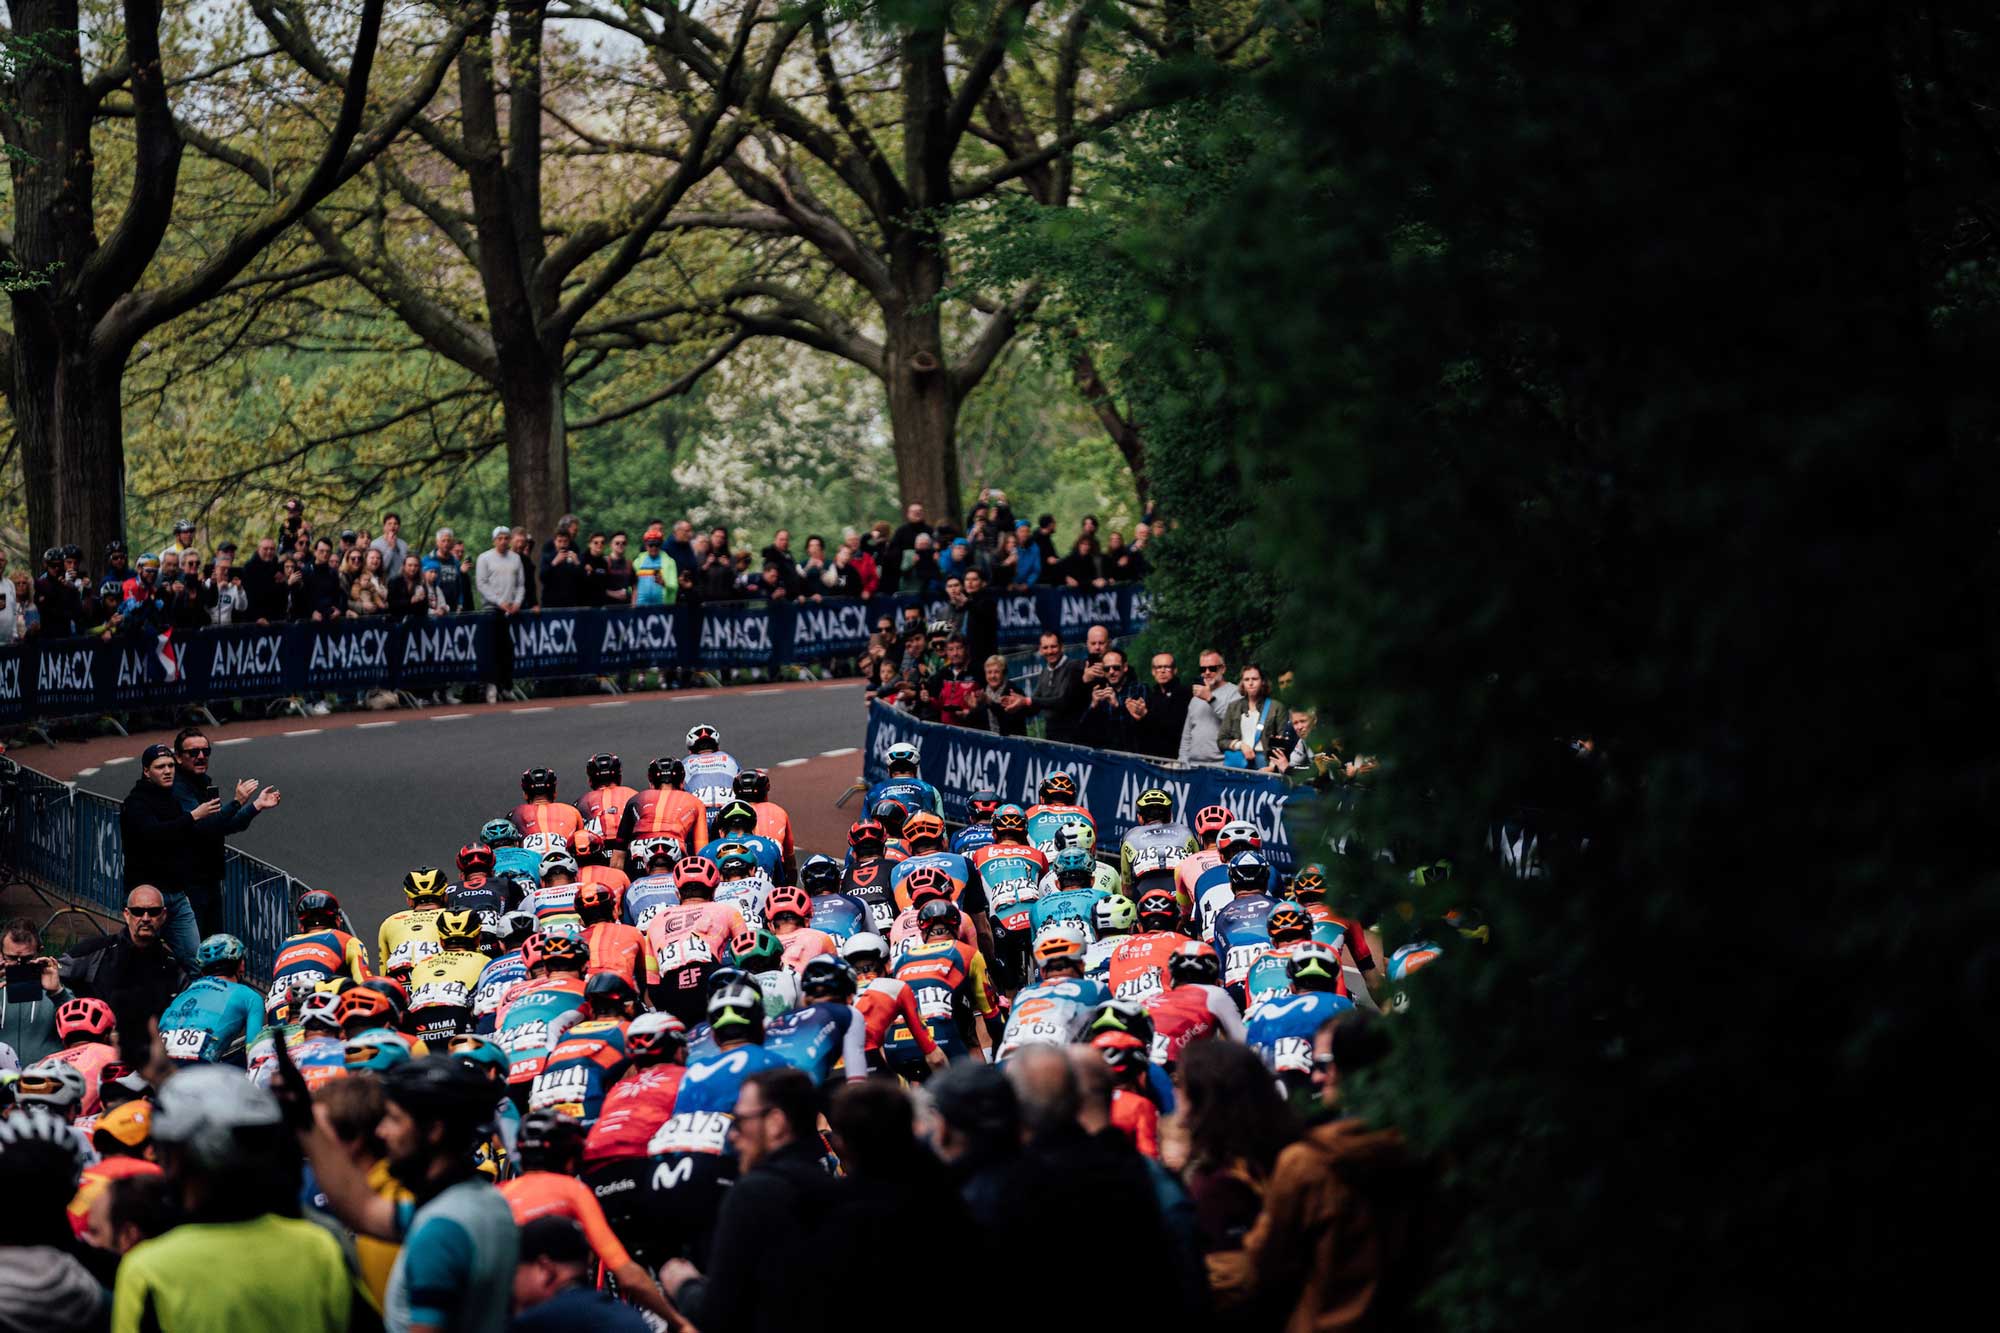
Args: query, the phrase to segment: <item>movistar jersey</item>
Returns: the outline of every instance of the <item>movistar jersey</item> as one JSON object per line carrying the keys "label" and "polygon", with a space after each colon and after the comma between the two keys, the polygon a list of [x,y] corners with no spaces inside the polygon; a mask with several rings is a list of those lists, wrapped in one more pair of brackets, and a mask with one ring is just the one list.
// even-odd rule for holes
{"label": "movistar jersey", "polygon": [[729,1139],[734,1107],[743,1082],[753,1074],[766,1069],[784,1067],[786,1062],[760,1045],[744,1045],[690,1062],[674,1099],[673,1113],[654,1135],[646,1150],[652,1155],[683,1153],[735,1157]]}
{"label": "movistar jersey", "polygon": [[753,834],[732,834],[711,840],[698,854],[715,861],[721,849],[733,845],[740,846],[749,851],[756,860],[759,869],[775,883],[783,860],[783,848],[776,841]]}
{"label": "movistar jersey", "polygon": [[1329,1019],[1356,1006],[1348,998],[1326,992],[1310,992],[1292,996],[1281,996],[1262,1003],[1246,1021],[1246,1041],[1275,1073],[1311,1073],[1312,1040],[1319,1027]]}
{"label": "movistar jersey", "polygon": [[919,778],[898,776],[887,779],[872,786],[866,795],[862,809],[872,812],[880,801],[887,799],[900,801],[913,813],[920,811],[929,812],[943,818],[944,808],[941,794],[935,786]]}

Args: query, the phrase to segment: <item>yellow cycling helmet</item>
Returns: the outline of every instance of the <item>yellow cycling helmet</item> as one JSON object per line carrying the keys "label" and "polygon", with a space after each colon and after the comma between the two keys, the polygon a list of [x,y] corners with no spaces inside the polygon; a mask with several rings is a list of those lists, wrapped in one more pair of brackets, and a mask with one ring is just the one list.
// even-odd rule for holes
{"label": "yellow cycling helmet", "polygon": [[420,867],[411,870],[403,877],[402,888],[411,902],[444,899],[446,890],[446,881],[442,872],[434,867]]}

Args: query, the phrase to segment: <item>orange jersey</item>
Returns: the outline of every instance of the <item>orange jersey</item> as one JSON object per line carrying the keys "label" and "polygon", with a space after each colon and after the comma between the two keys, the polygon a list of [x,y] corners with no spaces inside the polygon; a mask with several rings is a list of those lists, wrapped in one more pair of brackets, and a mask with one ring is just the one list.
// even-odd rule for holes
{"label": "orange jersey", "polygon": [[865,1049],[872,1051],[880,1048],[892,1025],[900,1025],[910,1032],[922,1052],[927,1055],[938,1046],[921,1018],[913,989],[905,982],[893,977],[879,977],[862,986],[853,1002],[855,1008],[862,1014],[865,1028]]}
{"label": "orange jersey", "polygon": [[778,937],[782,942],[784,964],[795,972],[803,969],[806,963],[814,957],[837,954],[837,945],[831,935],[815,928],[802,926]]}
{"label": "orange jersey", "polygon": [[1114,1089],[1111,1110],[1111,1125],[1130,1139],[1136,1149],[1146,1157],[1157,1160],[1160,1154],[1159,1133],[1159,1108],[1143,1094],[1126,1088]]}
{"label": "orange jersey", "polygon": [[1150,931],[1124,938],[1112,951],[1105,980],[1113,998],[1131,1000],[1141,1004],[1168,988],[1167,962],[1177,948],[1189,941],[1189,937],[1176,931]]}
{"label": "orange jersey", "polygon": [[601,840],[616,841],[624,808],[637,794],[634,789],[621,785],[609,785],[593,789],[584,795],[575,805],[584,817],[586,827]]}
{"label": "orange jersey", "polygon": [[637,986],[642,975],[641,964],[645,963],[645,973],[653,972],[646,938],[637,928],[618,922],[601,922],[584,928],[583,940],[590,955],[585,977],[601,972],[614,972]]}
{"label": "orange jersey", "polygon": [[672,835],[686,848],[699,848],[707,845],[710,840],[705,806],[699,798],[675,788],[656,788],[636,795],[628,803],[621,820],[618,841],[627,845],[633,838]]}
{"label": "orange jersey", "polygon": [[576,832],[584,825],[584,817],[573,805],[557,802],[535,802],[516,805],[510,817],[525,838],[534,834],[552,834],[562,837],[566,844],[572,841]]}
{"label": "orange jersey", "polygon": [[498,1185],[518,1226],[545,1216],[562,1216],[578,1223],[593,1250],[605,1268],[618,1268],[630,1262],[630,1255],[612,1230],[593,1192],[577,1178],[548,1171],[531,1171]]}
{"label": "orange jersey", "polygon": [[795,847],[790,817],[785,809],[773,802],[766,801],[752,804],[757,816],[753,833],[773,841],[780,847],[783,859],[787,862],[795,860]]}
{"label": "orange jersey", "polygon": [[630,877],[623,871],[607,866],[580,866],[577,877],[578,883],[599,882],[610,887],[614,894],[614,910],[622,907],[624,894],[630,883]]}

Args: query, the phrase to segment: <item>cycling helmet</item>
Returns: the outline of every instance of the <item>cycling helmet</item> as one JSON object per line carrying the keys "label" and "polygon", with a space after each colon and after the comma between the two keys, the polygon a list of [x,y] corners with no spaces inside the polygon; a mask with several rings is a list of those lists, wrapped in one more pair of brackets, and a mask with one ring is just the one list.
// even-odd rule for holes
{"label": "cycling helmet", "polygon": [[539,863],[540,874],[545,882],[551,873],[562,872],[574,877],[578,870],[578,864],[573,854],[561,848],[555,848],[544,853]]}
{"label": "cycling helmet", "polygon": [[1298,901],[1317,902],[1323,900],[1326,888],[1324,869],[1319,863],[1307,863],[1299,868],[1290,884],[1291,896]]}
{"label": "cycling helmet", "polygon": [[861,931],[850,936],[840,947],[840,955],[852,964],[861,959],[871,960],[878,967],[886,963],[890,952],[888,942],[881,936],[871,931]]}
{"label": "cycling helmet", "polygon": [[633,1019],[626,1032],[626,1055],[635,1060],[672,1059],[686,1052],[686,1027],[677,1017],[664,1012],[647,1012]]}
{"label": "cycling helmet", "polygon": [[518,948],[535,932],[537,922],[534,914],[528,911],[516,910],[504,914],[500,919],[500,935],[502,942],[510,949]]}
{"label": "cycling helmet", "polygon": [[904,824],[910,813],[908,805],[900,799],[888,797],[877,802],[871,812],[874,822],[884,829],[887,837],[900,837]]}
{"label": "cycling helmet", "polygon": [[1038,798],[1041,804],[1061,804],[1074,803],[1079,791],[1073,776],[1062,770],[1048,774],[1038,786]]}
{"label": "cycling helmet", "polygon": [[1097,902],[1093,908],[1093,926],[1099,936],[1129,933],[1137,923],[1137,912],[1132,900],[1117,893]]}
{"label": "cycling helmet", "polygon": [[659,861],[670,867],[686,853],[679,839],[670,835],[658,835],[653,837],[633,839],[628,847],[629,856],[635,866],[651,869]]}
{"label": "cycling helmet", "polygon": [[[67,1198],[79,1182],[89,1154],[75,1134],[67,1116],[42,1104],[29,1103],[0,1118],[0,1159],[30,1143],[46,1145],[43,1149],[26,1148],[19,1155],[34,1164],[34,1176],[53,1184],[60,1175],[67,1175],[62,1197]],[[10,1165],[9,1178],[20,1179]]]}
{"label": "cycling helmet", "polygon": [[611,886],[599,881],[588,881],[578,885],[573,901],[578,914],[587,922],[610,921],[617,904],[617,896]]}
{"label": "cycling helmet", "polygon": [[1260,852],[1243,850],[1227,860],[1227,873],[1230,886],[1238,891],[1266,891],[1270,883],[1270,873],[1268,864]]}
{"label": "cycling helmet", "polygon": [[741,800],[755,804],[769,801],[770,781],[768,771],[761,769],[744,769],[732,780],[732,793]]}
{"label": "cycling helmet", "polygon": [[1151,788],[1141,793],[1136,800],[1134,808],[1140,822],[1163,822],[1172,818],[1174,811],[1174,802],[1172,796],[1161,788]]}
{"label": "cycling helmet", "polygon": [[1056,849],[1079,848],[1088,851],[1095,847],[1095,831],[1092,825],[1080,819],[1071,819],[1059,825],[1052,839],[1052,844]]}
{"label": "cycling helmet", "polygon": [[1141,893],[1136,904],[1136,915],[1139,923],[1143,928],[1151,930],[1172,930],[1179,924],[1181,917],[1178,901],[1173,893],[1163,888],[1152,888]]}
{"label": "cycling helmet", "polygon": [[122,585],[119,580],[114,577],[105,579],[98,587],[99,598],[122,599]]}
{"label": "cycling helmet", "polygon": [[874,842],[878,847],[886,842],[888,836],[885,827],[878,821],[868,816],[851,823],[848,833],[848,841],[851,848],[858,848],[865,842]]}
{"label": "cycling helmet", "polygon": [[1113,999],[1097,1007],[1085,1027],[1084,1036],[1091,1037],[1107,1032],[1120,1032],[1133,1037],[1149,1048],[1154,1034],[1150,1016],[1142,1005],[1129,1000]]}
{"label": "cycling helmet", "polygon": [[571,850],[581,864],[602,863],[603,840],[588,829],[580,827],[570,838]]}
{"label": "cycling helmet", "polygon": [[160,565],[159,555],[149,552],[145,552],[137,556],[134,562],[135,567],[142,571],[149,568],[157,570]]}
{"label": "cycling helmet", "polygon": [[586,1000],[594,1010],[600,1005],[611,1005],[621,1009],[638,1004],[638,993],[632,982],[620,974],[612,971],[601,971],[589,977],[585,985]]}
{"label": "cycling helmet", "polygon": [[347,1069],[378,1073],[409,1062],[412,1057],[412,1046],[408,1039],[401,1034],[385,1028],[374,1028],[356,1034],[344,1042],[345,1060]]}
{"label": "cycling helmet", "polygon": [[720,746],[719,732],[714,726],[707,724],[696,724],[686,732],[686,746],[690,753],[719,750]]}
{"label": "cycling helmet", "polygon": [[339,1015],[341,993],[315,989],[297,1000],[293,1012],[293,1017],[301,1028],[337,1031],[340,1026]]}
{"label": "cycling helmet", "polygon": [[295,904],[295,914],[302,929],[323,928],[338,928],[341,922],[341,906],[333,894],[324,891],[312,890],[300,895]]}
{"label": "cycling helmet", "polygon": [[408,899],[413,903],[423,901],[444,899],[446,892],[446,881],[441,871],[434,867],[419,867],[406,873],[402,882],[402,887]]}
{"label": "cycling helmet", "polygon": [[451,1036],[446,1043],[446,1050],[449,1055],[484,1075],[494,1082],[504,1082],[510,1067],[510,1057],[506,1050],[490,1037],[476,1033],[459,1033]]}
{"label": "cycling helmet", "polygon": [[763,987],[757,976],[739,967],[731,965],[723,965],[715,968],[707,977],[707,991],[711,996],[732,985],[744,985],[762,995]]}
{"label": "cycling helmet", "polygon": [[765,1015],[763,997],[760,990],[748,984],[733,982],[712,990],[706,1005],[706,1011],[711,1030],[719,1035],[728,1028],[746,1025],[761,1032]]}
{"label": "cycling helmet", "polygon": [[338,996],[335,1012],[339,1025],[343,1030],[358,1022],[365,1022],[369,1027],[392,1026],[400,1021],[395,1006],[387,996],[375,989],[358,986]]}
{"label": "cycling helmet", "polygon": [[944,822],[935,814],[928,811],[919,811],[908,816],[903,827],[903,838],[915,850],[920,842],[942,846],[946,836]]}
{"label": "cycling helmet", "polygon": [[1216,849],[1225,862],[1244,851],[1261,849],[1261,834],[1255,825],[1238,819],[1225,826],[1218,835]]}
{"label": "cycling helmet", "polygon": [[88,1037],[107,1039],[116,1027],[115,1017],[109,1005],[96,998],[76,998],[63,1003],[56,1009],[56,1028],[59,1039],[66,1045],[79,1038]]}
{"label": "cycling helmet", "polygon": [[1280,902],[1269,914],[1266,921],[1267,932],[1273,943],[1292,942],[1308,938],[1312,930],[1312,919],[1302,908],[1291,902]]}
{"label": "cycling helmet", "polygon": [[557,789],[557,775],[553,770],[546,767],[534,767],[523,772],[521,779],[521,788],[524,794],[532,800],[535,796],[543,796],[553,799]]}
{"label": "cycling helmet", "polygon": [[1172,984],[1176,986],[1192,984],[1218,984],[1221,977],[1220,959],[1212,947],[1202,942],[1190,940],[1175,950],[1168,960],[1167,971]]}
{"label": "cycling helmet", "polygon": [[586,773],[589,784],[593,789],[602,786],[616,784],[622,780],[622,761],[617,754],[606,752],[600,752],[591,756],[586,762]]}
{"label": "cycling helmet", "polygon": [[75,560],[80,562],[82,558],[82,549],[80,545],[73,543],[63,545],[62,555],[65,560]]}
{"label": "cycling helmet", "polygon": [[920,767],[920,752],[917,746],[908,742],[900,742],[891,745],[885,753],[885,764],[888,771],[892,774],[905,769],[914,774]]}
{"label": "cycling helmet", "polygon": [[482,923],[481,914],[475,911],[447,909],[439,913],[433,925],[441,948],[476,951],[480,943]]}
{"label": "cycling helmet", "polygon": [[1060,921],[1047,926],[1035,939],[1031,948],[1036,965],[1044,969],[1054,963],[1067,960],[1081,964],[1087,950],[1087,938],[1081,926],[1071,921]]}
{"label": "cycling helmet", "polygon": [[765,929],[746,929],[735,934],[730,941],[730,954],[736,965],[751,972],[767,971],[782,964],[783,945],[773,933]]}
{"label": "cycling helmet", "polygon": [[1108,1067],[1115,1073],[1129,1075],[1142,1071],[1149,1062],[1150,1040],[1144,1041],[1126,1032],[1113,1030],[1100,1033],[1090,1039],[1090,1046],[1099,1051]]}
{"label": "cycling helmet", "polygon": [[816,855],[806,862],[799,872],[800,884],[808,893],[815,896],[839,891],[842,877],[842,869],[840,863],[825,855]]}
{"label": "cycling helmet", "polygon": [[913,868],[903,881],[908,887],[908,897],[912,906],[921,907],[925,901],[939,899],[950,900],[954,899],[954,885],[950,876],[942,867],[927,865]]}
{"label": "cycling helmet", "polygon": [[917,910],[917,923],[921,938],[928,939],[933,929],[941,926],[947,929],[951,938],[957,938],[962,917],[959,909],[952,901],[940,900],[927,903]]}
{"label": "cycling helmet", "polygon": [[572,1175],[581,1157],[586,1131],[578,1120],[551,1110],[530,1111],[522,1120],[517,1131],[516,1151],[526,1169],[552,1171],[565,1175]]}
{"label": "cycling helmet", "polygon": [[105,548],[105,555],[107,559],[113,556],[126,553],[128,549],[127,544],[122,538],[114,538],[107,542]]}
{"label": "cycling helmet", "polygon": [[989,789],[984,789],[971,794],[967,799],[968,810],[973,823],[990,822],[1003,799],[1000,794]]}
{"label": "cycling helmet", "polygon": [[857,983],[852,970],[847,963],[838,957],[822,955],[809,960],[801,971],[800,984],[802,993],[809,997],[822,993],[844,998],[853,996],[857,990]]}
{"label": "cycling helmet", "polygon": [[517,826],[509,818],[500,818],[486,822],[479,831],[479,841],[486,844],[490,847],[519,846],[523,838]]}
{"label": "cycling helmet", "polygon": [[1234,821],[1234,815],[1227,807],[1217,804],[1204,807],[1196,813],[1193,823],[1193,830],[1203,845],[1209,844],[1224,827]]}
{"label": "cycling helmet", "polygon": [[[731,842],[723,844],[715,853],[712,859],[719,870],[728,878],[739,878],[758,868],[757,859],[746,845]],[[732,871],[741,872],[734,876],[728,874]]]}
{"label": "cycling helmet", "polygon": [[662,757],[654,760],[648,765],[648,779],[650,784],[656,788],[665,786],[680,787],[685,783],[685,767],[682,759],[671,757]]}
{"label": "cycling helmet", "polygon": [[705,890],[707,895],[712,895],[720,882],[720,869],[714,861],[704,856],[697,855],[683,858],[675,865],[673,874],[677,886],[684,895],[690,888]]}
{"label": "cycling helmet", "polygon": [[995,810],[991,822],[996,838],[1005,839],[1010,836],[1025,837],[1027,830],[1026,812],[1019,806],[1012,804],[1002,806]]}
{"label": "cycling helmet", "polygon": [[246,1141],[245,1134],[257,1136],[278,1131],[284,1121],[276,1097],[248,1081],[241,1071],[222,1065],[201,1064],[183,1069],[163,1085],[157,1097],[151,1132],[155,1143],[173,1146],[204,1167],[218,1174],[247,1163],[256,1153],[254,1137]]}
{"label": "cycling helmet", "polygon": [[1080,848],[1073,847],[1057,852],[1050,864],[1058,885],[1087,885],[1095,880],[1095,862],[1090,852]]}
{"label": "cycling helmet", "polygon": [[587,949],[580,940],[565,934],[545,933],[541,950],[541,962],[546,968],[560,965],[582,971],[588,964],[589,958]]}
{"label": "cycling helmet", "polygon": [[30,1065],[19,1074],[14,1084],[15,1101],[22,1106],[40,1106],[73,1120],[87,1093],[87,1082],[83,1072],[58,1056],[51,1056]]}
{"label": "cycling helmet", "polygon": [[43,551],[43,562],[51,564],[59,564],[62,559],[61,548],[52,546]]}
{"label": "cycling helmet", "polygon": [[429,1055],[389,1069],[380,1079],[386,1097],[418,1118],[449,1120],[467,1131],[481,1129],[491,1119],[495,1108],[493,1087],[485,1075],[461,1060],[445,1055]]}
{"label": "cycling helmet", "polygon": [[778,886],[769,891],[765,901],[764,912],[766,919],[774,922],[782,913],[797,916],[802,923],[810,920],[812,913],[811,897],[801,888],[794,886]]}
{"label": "cycling helmet", "polygon": [[746,833],[753,832],[757,821],[756,810],[747,801],[733,800],[722,806],[714,820],[715,827],[724,832],[736,831]]}
{"label": "cycling helmet", "polygon": [[1337,957],[1331,948],[1316,942],[1307,942],[1294,948],[1287,959],[1286,970],[1295,990],[1304,991],[1333,991],[1341,978],[1341,968]]}
{"label": "cycling helmet", "polygon": [[243,941],[232,935],[219,933],[203,939],[197,949],[196,962],[198,970],[205,975],[215,970],[232,969],[242,966],[247,954]]}

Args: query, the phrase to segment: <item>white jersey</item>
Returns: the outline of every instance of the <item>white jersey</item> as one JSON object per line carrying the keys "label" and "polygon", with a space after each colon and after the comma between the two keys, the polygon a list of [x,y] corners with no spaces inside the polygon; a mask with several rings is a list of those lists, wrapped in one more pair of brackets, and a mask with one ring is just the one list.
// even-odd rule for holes
{"label": "white jersey", "polygon": [[1112,955],[1116,947],[1131,937],[1125,935],[1102,936],[1087,947],[1084,959],[1084,973],[1087,978],[1101,982],[1106,980]]}
{"label": "white jersey", "polygon": [[734,906],[742,916],[746,925],[753,930],[766,927],[765,901],[773,886],[769,877],[760,870],[754,870],[742,879],[721,881],[717,886],[714,897],[716,902]]}
{"label": "white jersey", "polygon": [[740,770],[737,761],[725,751],[688,754],[683,761],[686,776],[683,789],[703,802],[709,818],[712,822],[723,806],[733,799],[733,782]]}

